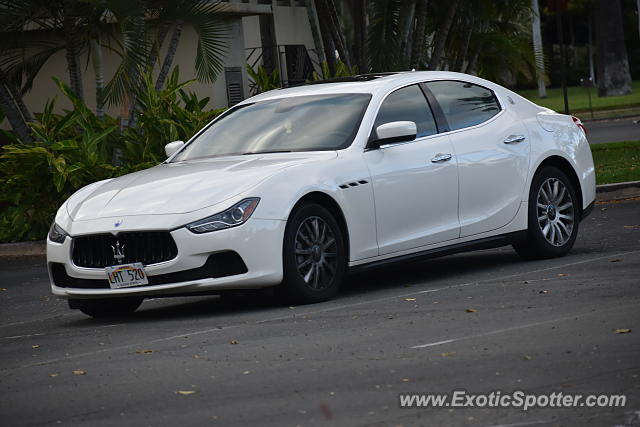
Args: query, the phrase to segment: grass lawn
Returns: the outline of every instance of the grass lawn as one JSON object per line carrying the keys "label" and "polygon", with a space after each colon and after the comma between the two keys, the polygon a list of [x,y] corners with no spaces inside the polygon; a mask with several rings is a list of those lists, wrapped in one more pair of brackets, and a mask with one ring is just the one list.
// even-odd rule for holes
{"label": "grass lawn", "polygon": [[596,180],[597,184],[607,184],[621,182],[640,180],[640,141],[628,141],[626,142],[608,143],[591,145],[592,152],[596,171]]}
{"label": "grass lawn", "polygon": [[[632,84],[632,94],[623,96],[608,97],[600,98],[597,95],[597,88],[591,88],[592,103],[594,111],[600,110],[619,109],[640,106],[640,81],[634,81]],[[564,102],[561,88],[547,88],[547,98],[539,98],[537,95],[537,89],[522,91],[517,93],[540,105],[554,110],[560,112],[564,112]],[[571,112],[584,112],[589,111],[588,93],[587,89],[577,86],[567,87],[568,91],[569,108]]]}

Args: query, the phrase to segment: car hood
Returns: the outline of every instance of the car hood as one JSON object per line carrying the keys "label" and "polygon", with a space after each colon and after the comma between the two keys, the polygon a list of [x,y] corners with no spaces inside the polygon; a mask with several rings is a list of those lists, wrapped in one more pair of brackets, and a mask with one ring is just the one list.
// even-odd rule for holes
{"label": "car hood", "polygon": [[67,203],[67,210],[73,220],[87,220],[99,218],[135,215],[164,214],[181,214],[208,207],[243,193],[265,179],[286,168],[307,162],[336,157],[336,152],[314,153],[285,153],[217,158],[165,164],[110,180],[98,185],[91,186],[79,191],[71,197]]}

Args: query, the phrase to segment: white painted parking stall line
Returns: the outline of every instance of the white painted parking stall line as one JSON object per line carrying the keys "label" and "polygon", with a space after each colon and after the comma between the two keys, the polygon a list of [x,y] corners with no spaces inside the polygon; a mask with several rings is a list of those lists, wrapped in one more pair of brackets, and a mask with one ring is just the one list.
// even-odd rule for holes
{"label": "white painted parking stall line", "polygon": [[419,349],[436,346],[471,339],[480,338],[493,335],[515,331],[557,322],[561,322],[569,320],[574,320],[581,317],[613,311],[618,311],[630,308],[637,309],[637,304],[632,305],[615,307],[608,309],[595,311],[552,319],[506,328],[496,330],[472,335],[435,342],[411,346],[412,349]]}

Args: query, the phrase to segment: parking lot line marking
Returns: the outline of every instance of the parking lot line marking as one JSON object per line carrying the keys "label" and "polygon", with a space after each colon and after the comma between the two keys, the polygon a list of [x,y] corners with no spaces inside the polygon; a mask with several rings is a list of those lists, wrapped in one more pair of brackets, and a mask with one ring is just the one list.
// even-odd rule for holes
{"label": "parking lot line marking", "polygon": [[608,255],[556,266],[513,274],[492,279],[470,282],[433,289],[413,292],[405,294],[390,296],[373,300],[369,300],[322,309],[313,311],[301,312],[295,315],[282,316],[278,317],[260,320],[250,323],[243,322],[238,324],[206,329],[192,332],[119,346],[102,349],[34,363],[20,366],[20,368],[25,368],[72,360],[84,357],[91,356],[111,351],[137,347],[147,343],[163,342],[195,335],[201,335],[213,332],[222,331],[243,326],[258,324],[289,319],[332,311],[399,298],[467,286],[480,284],[485,282],[502,280],[528,274],[547,271],[586,263],[614,257],[621,257],[630,254],[636,253],[640,251],[631,251],[627,252]]}
{"label": "parking lot line marking", "polygon": [[420,349],[430,347],[471,339],[484,337],[514,331],[543,325],[556,322],[562,322],[568,320],[574,320],[581,317],[596,314],[600,314],[604,312],[625,310],[627,308],[637,308],[637,304],[632,305],[613,307],[609,309],[595,311],[558,318],[522,325],[471,335],[458,338],[412,346],[409,348],[416,349]]}
{"label": "parking lot line marking", "polygon": [[12,336],[4,337],[0,337],[0,339],[14,339],[30,337],[46,335],[43,333],[37,333],[35,334],[31,334]]}
{"label": "parking lot line marking", "polygon": [[410,347],[413,348],[422,348],[434,346],[437,346],[450,343],[455,341],[458,339],[447,339],[449,340],[445,340],[431,343]]}

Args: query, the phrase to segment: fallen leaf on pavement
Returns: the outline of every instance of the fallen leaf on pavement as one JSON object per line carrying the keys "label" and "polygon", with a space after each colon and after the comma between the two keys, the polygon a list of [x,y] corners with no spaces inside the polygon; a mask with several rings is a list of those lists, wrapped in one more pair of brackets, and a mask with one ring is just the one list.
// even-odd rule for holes
{"label": "fallen leaf on pavement", "polygon": [[138,350],[134,353],[139,354],[146,354],[153,353],[154,351],[150,349],[141,349],[143,350]]}
{"label": "fallen leaf on pavement", "polygon": [[565,277],[570,275],[563,273],[558,274],[559,277]]}
{"label": "fallen leaf on pavement", "polygon": [[531,360],[531,356],[527,355],[526,355],[522,358],[525,360]]}
{"label": "fallen leaf on pavement", "polygon": [[194,359],[198,359],[201,357],[199,355],[195,354],[192,356]]}
{"label": "fallen leaf on pavement", "polygon": [[32,345],[32,348],[35,349],[39,348],[41,346],[39,345]]}
{"label": "fallen leaf on pavement", "polygon": [[405,301],[416,301],[416,298],[405,298]]}
{"label": "fallen leaf on pavement", "polygon": [[634,225],[626,225],[622,227],[625,227],[623,228],[632,229],[637,228],[640,226]]}
{"label": "fallen leaf on pavement", "polygon": [[331,419],[333,415],[332,412],[327,404],[323,403],[322,402],[319,406],[322,413],[326,419]]}
{"label": "fallen leaf on pavement", "polygon": [[540,290],[539,293],[542,294],[547,294],[550,292],[547,290]]}
{"label": "fallen leaf on pavement", "polygon": [[176,393],[180,395],[192,395],[197,393],[197,391],[193,390],[180,390],[176,392]]}
{"label": "fallen leaf on pavement", "polygon": [[52,373],[47,376],[54,378],[52,377],[56,377],[60,375],[57,373]]}
{"label": "fallen leaf on pavement", "polygon": [[86,371],[78,369],[79,370],[74,370],[73,373],[75,375],[85,375],[86,373]]}
{"label": "fallen leaf on pavement", "polygon": [[467,308],[466,311],[468,313],[472,313],[477,312],[477,310],[472,308]]}
{"label": "fallen leaf on pavement", "polygon": [[454,353],[456,352],[445,352],[441,353],[441,356],[444,357],[450,357],[456,354]]}
{"label": "fallen leaf on pavement", "polygon": [[633,331],[630,329],[616,329],[615,332],[619,334],[623,334],[630,333]]}
{"label": "fallen leaf on pavement", "polygon": [[231,344],[236,345],[234,344],[238,344],[238,341],[234,340],[231,340],[230,343]]}
{"label": "fallen leaf on pavement", "polygon": [[0,291],[5,291],[8,289],[4,288],[0,288]]}

